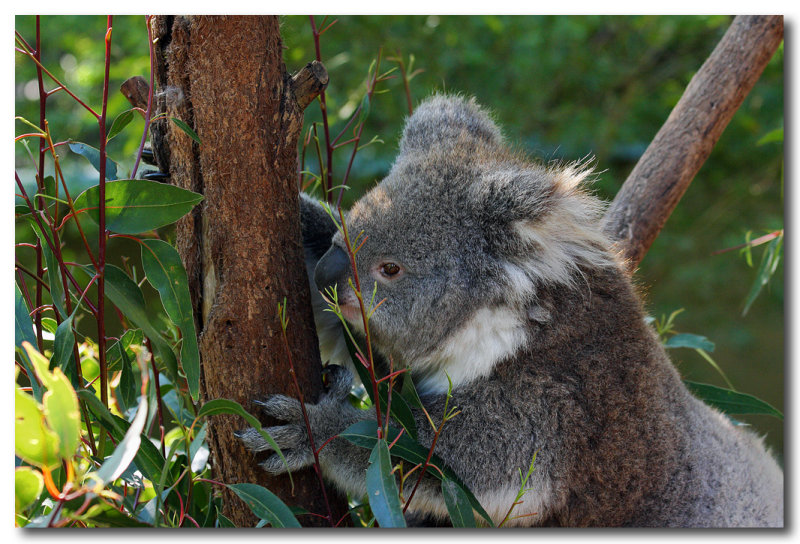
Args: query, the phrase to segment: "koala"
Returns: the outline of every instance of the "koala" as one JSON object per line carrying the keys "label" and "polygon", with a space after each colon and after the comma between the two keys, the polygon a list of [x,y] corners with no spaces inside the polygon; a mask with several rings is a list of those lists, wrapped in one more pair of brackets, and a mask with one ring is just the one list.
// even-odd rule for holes
{"label": "koala", "polygon": [[[586,189],[591,172],[584,165],[545,165],[529,161],[505,142],[497,125],[474,100],[439,94],[423,102],[406,122],[396,160],[387,176],[352,206],[347,216],[348,230],[367,237],[355,263],[363,286],[376,284],[376,301],[385,300],[370,319],[370,338],[384,360],[409,370],[426,411],[439,423],[451,383],[451,404],[461,412],[444,425],[434,450],[470,489],[496,524],[505,517],[520,487],[519,470],[525,473],[535,454],[535,466],[522,502],[514,510],[510,525],[543,526],[722,527],[783,527],[783,472],[761,440],[690,394],[646,319],[640,298],[600,226],[604,205]],[[305,248],[314,269],[314,291],[336,286],[343,315],[353,330],[363,332],[358,303],[347,282],[352,273],[342,236],[328,216],[309,199],[302,200]],[[346,401],[352,378],[344,367],[332,367],[327,394],[316,404],[306,406],[315,443],[321,445],[357,421],[376,417],[373,410],[361,411]],[[265,413],[286,423],[268,430],[285,455],[291,471],[314,463],[298,401],[278,394],[261,403]],[[336,437],[319,452],[323,475],[344,492],[363,497],[369,451]],[[448,519],[438,480],[425,476],[408,511],[431,520]],[[251,451],[270,451],[270,447],[253,428],[236,434]],[[415,412],[420,445],[430,446],[435,432],[423,414]],[[274,453],[261,464],[270,474],[284,473],[288,468]]]}

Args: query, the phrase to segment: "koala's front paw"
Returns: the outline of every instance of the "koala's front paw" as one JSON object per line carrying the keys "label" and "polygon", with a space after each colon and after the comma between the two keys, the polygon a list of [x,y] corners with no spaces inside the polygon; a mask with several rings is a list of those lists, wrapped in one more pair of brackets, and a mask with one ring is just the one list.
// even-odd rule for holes
{"label": "koala's front paw", "polygon": [[[254,401],[266,415],[288,423],[265,429],[283,454],[286,464],[276,452],[259,465],[272,475],[300,469],[313,464],[314,457],[300,402],[295,399],[282,395],[272,395],[264,401]],[[333,406],[346,401],[352,382],[352,376],[348,370],[342,367],[333,365],[327,369],[325,375],[326,391],[317,405],[306,405],[306,411],[314,434],[315,446],[319,447],[336,432],[329,433],[324,421],[333,415]],[[233,432],[244,446],[254,452],[275,451],[273,445],[268,441],[254,428]],[[317,436],[321,431],[323,436]]]}
{"label": "koala's front paw", "polygon": [[[278,474],[303,468],[313,463],[314,459],[303,418],[300,404],[297,400],[281,395],[273,395],[265,401],[253,401],[262,408],[265,413],[277,419],[287,421],[286,425],[275,426],[265,429],[283,454],[286,462],[276,453],[270,456],[259,465],[271,474]],[[249,428],[233,433],[240,440],[246,448],[254,452],[275,451],[274,446],[268,441],[254,428]]]}

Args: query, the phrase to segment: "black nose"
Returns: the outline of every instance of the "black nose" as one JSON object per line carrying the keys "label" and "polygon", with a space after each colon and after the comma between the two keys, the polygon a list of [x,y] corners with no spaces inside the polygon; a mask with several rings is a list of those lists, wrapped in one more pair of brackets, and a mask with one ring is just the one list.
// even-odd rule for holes
{"label": "black nose", "polygon": [[347,254],[341,249],[335,245],[330,247],[320,260],[315,268],[314,279],[318,289],[322,292],[329,287],[335,285],[339,279],[343,277],[350,269],[350,260]]}

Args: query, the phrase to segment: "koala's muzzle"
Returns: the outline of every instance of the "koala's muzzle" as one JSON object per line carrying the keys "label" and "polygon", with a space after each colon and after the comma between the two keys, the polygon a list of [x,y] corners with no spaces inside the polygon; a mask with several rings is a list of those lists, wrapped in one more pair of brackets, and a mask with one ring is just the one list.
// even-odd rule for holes
{"label": "koala's muzzle", "polygon": [[350,268],[350,260],[347,254],[340,248],[334,245],[330,247],[326,253],[322,256],[315,269],[314,278],[317,288],[321,291],[325,291],[328,287],[335,285],[339,279],[349,272]]}

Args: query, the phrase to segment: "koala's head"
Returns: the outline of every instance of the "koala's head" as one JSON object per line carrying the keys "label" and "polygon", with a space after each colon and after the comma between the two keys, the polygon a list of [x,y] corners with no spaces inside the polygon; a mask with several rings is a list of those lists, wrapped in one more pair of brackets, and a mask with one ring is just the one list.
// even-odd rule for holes
{"label": "koala's head", "polygon": [[[545,283],[572,286],[580,275],[579,266],[601,264],[608,256],[597,222],[602,207],[579,186],[587,174],[576,167],[547,167],[526,161],[508,149],[497,126],[474,101],[452,96],[435,96],[422,103],[406,123],[398,156],[388,176],[356,203],[346,218],[351,239],[362,233],[366,240],[356,257],[359,278],[367,301],[376,285],[375,303],[385,299],[370,319],[370,331],[378,347],[398,365],[446,365],[475,351],[482,350],[481,357],[501,356],[524,340],[529,319],[546,321],[547,315],[535,306],[537,289]],[[359,329],[362,324],[357,302],[347,283],[352,274],[341,232],[316,269],[316,283],[320,289],[336,284],[345,317]]]}

